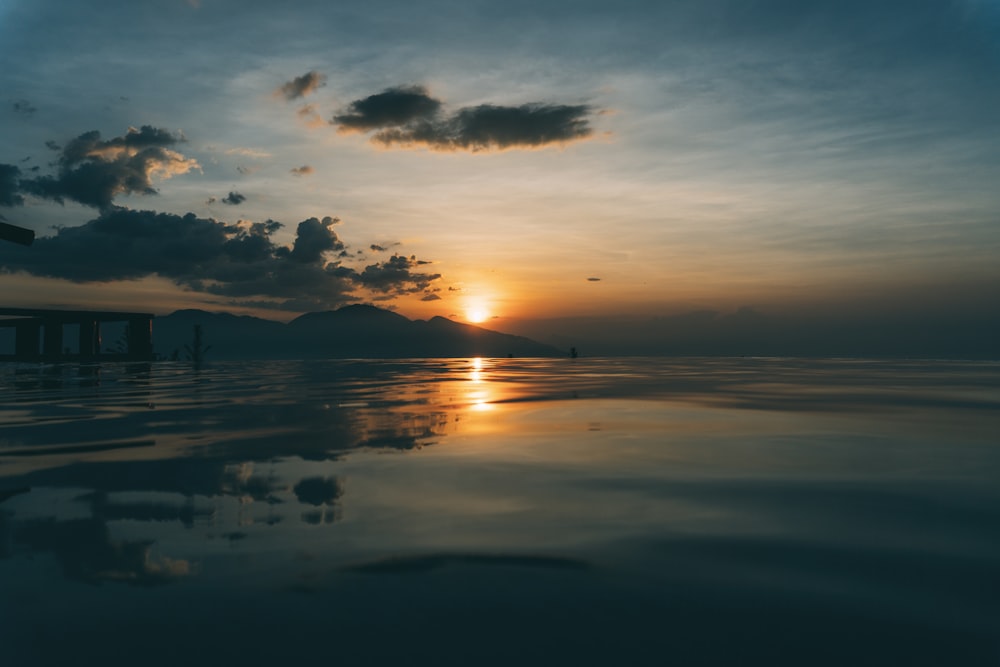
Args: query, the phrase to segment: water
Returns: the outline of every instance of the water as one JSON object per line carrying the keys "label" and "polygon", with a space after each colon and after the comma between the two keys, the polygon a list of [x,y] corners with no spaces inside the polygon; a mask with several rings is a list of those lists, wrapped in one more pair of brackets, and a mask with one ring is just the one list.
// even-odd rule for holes
{"label": "water", "polygon": [[237,364],[70,367],[11,366],[0,368],[0,589],[0,640],[6,665],[357,664],[1000,665],[1000,363],[866,361],[589,359],[567,360],[462,360],[269,362]]}

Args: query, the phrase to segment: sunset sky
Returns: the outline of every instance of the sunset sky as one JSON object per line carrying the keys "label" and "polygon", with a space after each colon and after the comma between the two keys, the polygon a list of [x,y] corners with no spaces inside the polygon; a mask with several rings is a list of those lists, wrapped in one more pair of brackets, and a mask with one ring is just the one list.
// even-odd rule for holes
{"label": "sunset sky", "polygon": [[751,316],[794,324],[823,321],[947,332],[973,330],[986,341],[1000,322],[1000,6],[995,0],[723,0],[464,2],[195,0],[103,1],[0,0],[0,220],[36,230],[32,247],[0,244],[0,306],[132,308],[164,314],[183,306],[246,313],[277,319],[362,301],[391,308],[414,319],[439,315],[566,342],[574,327],[588,327],[610,341],[617,322],[675,322],[699,315],[726,329]]}

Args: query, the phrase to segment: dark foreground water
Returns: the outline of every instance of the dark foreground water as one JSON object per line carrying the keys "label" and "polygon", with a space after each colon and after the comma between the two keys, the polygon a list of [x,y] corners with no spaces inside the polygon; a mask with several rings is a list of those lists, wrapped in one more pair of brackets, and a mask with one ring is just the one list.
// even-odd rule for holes
{"label": "dark foreground water", "polygon": [[1000,364],[775,360],[466,360],[213,364],[199,370],[177,364],[0,368],[0,665],[44,665],[1000,665]]}

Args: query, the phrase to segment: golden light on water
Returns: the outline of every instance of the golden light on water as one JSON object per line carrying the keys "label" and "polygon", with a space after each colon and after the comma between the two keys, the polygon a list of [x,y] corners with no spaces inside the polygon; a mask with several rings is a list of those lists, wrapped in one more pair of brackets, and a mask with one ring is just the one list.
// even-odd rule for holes
{"label": "golden light on water", "polygon": [[481,411],[490,410],[493,406],[491,402],[490,392],[484,379],[483,370],[483,359],[479,357],[472,358],[472,367],[469,378],[473,384],[474,387],[472,391],[468,392],[467,398],[472,409],[476,411]]}

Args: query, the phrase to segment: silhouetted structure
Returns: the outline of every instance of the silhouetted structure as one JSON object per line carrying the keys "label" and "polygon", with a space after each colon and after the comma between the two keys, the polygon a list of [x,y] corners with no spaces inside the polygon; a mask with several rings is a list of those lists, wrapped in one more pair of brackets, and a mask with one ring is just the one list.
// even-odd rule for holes
{"label": "silhouetted structure", "polygon": [[5,240],[27,246],[31,245],[34,240],[35,234],[32,230],[9,224],[0,222],[0,240]]}
{"label": "silhouetted structure", "polygon": [[[152,332],[152,314],[108,311],[78,311],[22,308],[0,308],[0,328],[15,328],[15,348],[13,354],[0,354],[0,361],[153,361]],[[127,322],[127,344],[125,350],[117,352],[101,351],[101,324],[107,322]],[[79,329],[78,353],[71,353],[63,346],[65,325],[77,325]]]}

